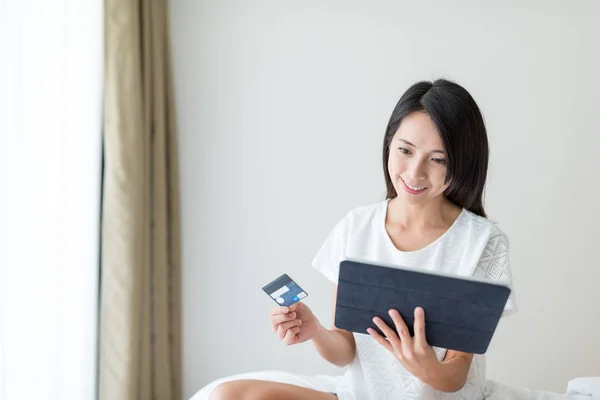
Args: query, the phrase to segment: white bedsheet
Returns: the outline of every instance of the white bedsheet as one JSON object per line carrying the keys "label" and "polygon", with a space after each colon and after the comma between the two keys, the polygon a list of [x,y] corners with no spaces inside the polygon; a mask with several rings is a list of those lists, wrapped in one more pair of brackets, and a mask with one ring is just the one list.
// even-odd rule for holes
{"label": "white bedsheet", "polygon": [[595,396],[600,399],[600,377],[580,377],[572,380],[568,383],[567,394],[577,394],[587,396]]}
{"label": "white bedsheet", "polygon": [[[486,381],[485,400],[564,400],[568,399],[585,400],[600,400],[600,377],[575,378],[568,383],[567,393],[558,393],[538,391],[506,385],[490,380]],[[342,376],[327,376],[323,375],[313,376],[289,373],[281,371],[260,371],[229,376],[212,382],[193,395],[189,400],[207,400],[212,389],[219,384],[230,380],[245,379],[252,379],[265,380],[298,385],[326,392],[335,392],[337,385],[341,380]]]}
{"label": "white bedsheet", "polygon": [[[506,385],[490,380],[488,380],[486,384],[485,397],[486,400],[564,400],[568,399],[587,400],[600,400],[600,392],[595,396],[589,396],[576,394],[580,392],[564,393],[559,393],[543,391],[539,391]],[[600,378],[595,378],[599,380]]]}

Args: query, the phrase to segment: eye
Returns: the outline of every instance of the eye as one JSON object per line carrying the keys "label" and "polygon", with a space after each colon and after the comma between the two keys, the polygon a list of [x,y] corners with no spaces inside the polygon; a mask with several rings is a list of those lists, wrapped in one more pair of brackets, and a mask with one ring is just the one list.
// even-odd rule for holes
{"label": "eye", "polygon": [[437,164],[441,165],[445,165],[446,162],[445,159],[439,158],[434,158],[431,160]]}
{"label": "eye", "polygon": [[399,147],[400,152],[403,154],[410,154],[410,151],[408,149],[401,147]]}

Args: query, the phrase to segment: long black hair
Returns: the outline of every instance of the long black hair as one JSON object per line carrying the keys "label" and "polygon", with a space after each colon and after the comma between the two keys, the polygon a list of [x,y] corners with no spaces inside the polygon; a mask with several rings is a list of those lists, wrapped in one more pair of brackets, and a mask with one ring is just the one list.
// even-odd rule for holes
{"label": "long black hair", "polygon": [[432,82],[426,81],[417,82],[404,93],[393,110],[385,134],[383,144],[383,168],[387,191],[386,199],[395,198],[397,194],[388,172],[389,145],[403,119],[412,112],[424,112],[429,116],[436,126],[441,137],[446,155],[447,174],[446,181],[451,183],[444,193],[447,199],[455,204],[481,216],[486,216],[483,204],[483,195],[487,174],[489,155],[489,149],[486,129],[482,114],[473,98],[465,88],[444,78]]}

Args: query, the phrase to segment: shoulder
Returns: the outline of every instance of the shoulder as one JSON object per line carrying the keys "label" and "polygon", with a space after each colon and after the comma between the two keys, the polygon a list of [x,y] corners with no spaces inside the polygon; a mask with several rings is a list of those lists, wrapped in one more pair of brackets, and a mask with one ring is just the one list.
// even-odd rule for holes
{"label": "shoulder", "polygon": [[346,215],[350,218],[362,218],[367,216],[371,216],[381,209],[386,206],[387,200],[379,201],[374,203],[362,205],[356,207],[350,210]]}
{"label": "shoulder", "polygon": [[357,206],[345,212],[335,225],[330,235],[330,238],[334,238],[343,239],[347,238],[350,233],[354,233],[362,230],[362,227],[369,226],[376,220],[376,216],[383,210],[385,206],[384,201],[370,204]]}
{"label": "shoulder", "polygon": [[[470,276],[479,274],[484,277],[495,276],[508,268],[509,240],[505,232],[500,228],[498,224],[489,219],[475,214],[467,210],[463,210],[461,215],[463,228],[455,238],[457,242],[457,246],[463,249],[461,262],[462,266],[462,274]],[[499,265],[497,260],[502,260]]]}
{"label": "shoulder", "polygon": [[499,241],[504,242],[508,247],[508,237],[507,235],[496,222],[494,222],[487,218],[478,215],[468,210],[463,209],[462,214],[462,225],[463,234],[467,235],[471,241],[481,241],[485,243],[493,241]]}
{"label": "shoulder", "polygon": [[384,212],[387,206],[387,200],[383,200],[374,203],[363,205],[358,206],[348,211],[344,218],[349,226],[357,227],[367,225],[373,221]]}

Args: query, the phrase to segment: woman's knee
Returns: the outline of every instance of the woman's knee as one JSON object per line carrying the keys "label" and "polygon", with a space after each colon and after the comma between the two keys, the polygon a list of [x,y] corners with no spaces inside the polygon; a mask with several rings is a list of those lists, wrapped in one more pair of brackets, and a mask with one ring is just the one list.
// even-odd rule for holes
{"label": "woman's knee", "polygon": [[294,385],[269,381],[246,379],[228,381],[220,384],[213,389],[208,400],[274,400],[289,399],[332,400],[338,397],[332,394]]}
{"label": "woman's knee", "polygon": [[249,380],[235,380],[222,383],[216,386],[210,393],[209,400],[250,400],[253,392],[252,389],[253,381]]}

